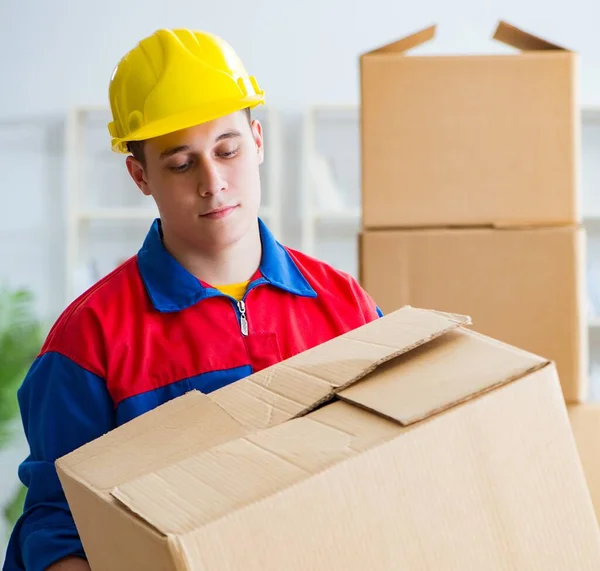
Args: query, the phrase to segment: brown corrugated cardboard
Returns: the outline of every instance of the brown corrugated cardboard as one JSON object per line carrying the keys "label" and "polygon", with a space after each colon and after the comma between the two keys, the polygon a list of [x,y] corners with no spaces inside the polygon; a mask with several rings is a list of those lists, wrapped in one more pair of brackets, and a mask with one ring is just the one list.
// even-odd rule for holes
{"label": "brown corrugated cardboard", "polygon": [[600,524],[600,403],[589,403],[569,406],[568,411],[577,447],[585,473],[587,482],[595,508],[597,519]]}
{"label": "brown corrugated cardboard", "polygon": [[57,461],[57,468],[94,571],[156,570],[251,571],[325,569],[329,571],[474,569],[591,570],[600,567],[600,535],[571,432],[554,365],[547,360],[471,331],[461,316],[408,307],[210,395],[193,392],[144,415]]}
{"label": "brown corrugated cardboard", "polygon": [[578,158],[579,119],[576,91],[576,54],[501,22],[493,38],[521,51],[511,54],[448,56],[410,55],[409,50],[433,38],[435,26],[361,56],[362,203],[364,228],[493,226],[544,225],[578,223],[581,217],[578,198],[579,172]]}
{"label": "brown corrugated cardboard", "polygon": [[570,403],[583,402],[587,393],[587,333],[584,309],[584,231],[573,227],[524,229],[457,229],[376,231],[364,233],[361,239],[360,281],[386,313],[405,305],[436,308],[470,315],[480,332],[556,361],[566,401]]}

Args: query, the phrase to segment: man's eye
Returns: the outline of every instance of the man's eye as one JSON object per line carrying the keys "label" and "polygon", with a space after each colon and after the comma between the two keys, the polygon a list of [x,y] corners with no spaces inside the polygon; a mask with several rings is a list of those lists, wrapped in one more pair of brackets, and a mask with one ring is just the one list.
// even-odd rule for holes
{"label": "man's eye", "polygon": [[234,157],[232,156],[236,155],[239,149],[237,148],[229,151],[224,151],[220,153],[219,154],[220,157],[227,158]]}
{"label": "man's eye", "polygon": [[189,162],[180,165],[169,167],[173,172],[182,172],[188,169],[191,163]]}

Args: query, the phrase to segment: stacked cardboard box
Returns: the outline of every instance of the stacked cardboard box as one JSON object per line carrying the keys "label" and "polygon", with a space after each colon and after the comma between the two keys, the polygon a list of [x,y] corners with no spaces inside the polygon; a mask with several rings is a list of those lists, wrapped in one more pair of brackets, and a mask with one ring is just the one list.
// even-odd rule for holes
{"label": "stacked cardboard box", "polygon": [[326,570],[331,571],[443,571],[527,569],[533,571],[600,570],[600,533],[573,438],[554,363],[470,330],[464,317],[431,311],[405,308],[208,395],[193,392],[141,416],[58,460],[58,471],[93,571],[282,571]]}
{"label": "stacked cardboard box", "polygon": [[575,439],[595,509],[598,522],[600,523],[600,403],[586,403],[588,404],[569,405],[568,412]]}
{"label": "stacked cardboard box", "polygon": [[434,37],[435,26],[361,56],[361,92],[363,223],[360,250],[360,280],[385,312],[409,304],[471,315],[479,331],[557,361],[565,399],[570,403],[580,403],[586,396],[587,336],[583,298],[584,238],[580,229],[578,152],[579,118],[576,96],[576,54],[501,22],[493,38],[518,50],[514,54],[461,56],[416,56],[406,53]]}

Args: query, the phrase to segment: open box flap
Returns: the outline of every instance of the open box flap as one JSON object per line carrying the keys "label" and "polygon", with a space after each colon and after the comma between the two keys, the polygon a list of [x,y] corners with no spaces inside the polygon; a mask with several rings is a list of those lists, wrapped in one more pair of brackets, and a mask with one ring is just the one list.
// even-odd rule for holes
{"label": "open box flap", "polygon": [[434,38],[436,30],[436,25],[432,25],[406,37],[379,47],[367,52],[363,55],[385,54],[394,53],[402,53],[410,50],[432,40]]}
{"label": "open box flap", "polygon": [[207,396],[218,404],[239,423],[250,430],[264,429],[304,414],[333,397],[335,392],[356,382],[384,363],[455,329],[471,323],[468,317],[409,307],[405,307],[381,318],[227,386]]}
{"label": "open box flap", "polygon": [[564,48],[541,38],[524,31],[504,21],[500,21],[494,34],[493,39],[510,46],[523,51],[531,51],[552,50],[569,51]]}
{"label": "open box flap", "polygon": [[139,416],[64,456],[56,461],[57,469],[98,492],[103,493],[122,483],[203,450],[243,435],[248,432],[220,407],[199,391],[191,391],[184,395],[167,402],[149,413]]}
{"label": "open box flap", "polygon": [[336,401],[305,416],[259,432],[253,433],[182,460],[173,465],[124,483],[111,491],[112,496],[124,506],[162,534],[185,542],[185,535],[227,515],[270,496],[361,452],[395,437],[402,429],[398,424],[381,418],[344,402]]}
{"label": "open box flap", "polygon": [[375,418],[369,413],[362,411],[362,420],[358,408],[337,401],[324,409],[344,407],[352,414],[354,435],[309,417],[295,419],[264,431],[253,433],[182,460],[172,465],[122,484],[111,491],[113,497],[155,529],[166,536],[182,536],[290,486],[342,460],[358,453],[370,444],[392,437],[399,427],[391,422]]}
{"label": "open box flap", "polygon": [[339,392],[338,397],[394,420],[406,426],[424,419],[492,389],[524,376],[548,364],[547,360],[467,329],[457,329],[378,368],[361,381]]}
{"label": "open box flap", "polygon": [[[556,44],[527,32],[505,21],[499,21],[493,36],[493,39],[511,47],[524,51],[540,51],[547,50],[570,51],[565,48]],[[363,58],[365,56],[385,54],[400,54],[409,51],[434,39],[438,25],[432,25],[408,36],[386,44],[362,54]]]}

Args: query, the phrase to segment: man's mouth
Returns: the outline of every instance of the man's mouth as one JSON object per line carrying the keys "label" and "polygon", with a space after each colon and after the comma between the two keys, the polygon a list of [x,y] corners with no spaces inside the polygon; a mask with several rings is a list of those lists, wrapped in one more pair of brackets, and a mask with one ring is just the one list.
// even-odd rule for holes
{"label": "man's mouth", "polygon": [[238,205],[231,205],[227,206],[224,206],[213,209],[205,213],[200,215],[202,218],[213,219],[218,219],[226,217],[230,214],[236,209]]}

